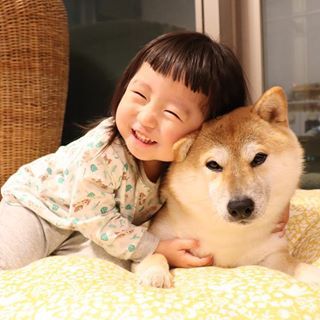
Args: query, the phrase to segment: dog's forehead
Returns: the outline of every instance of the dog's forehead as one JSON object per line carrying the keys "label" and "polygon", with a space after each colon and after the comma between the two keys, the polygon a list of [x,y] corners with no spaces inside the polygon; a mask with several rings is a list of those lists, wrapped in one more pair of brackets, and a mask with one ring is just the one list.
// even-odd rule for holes
{"label": "dog's forehead", "polygon": [[238,140],[242,141],[247,140],[251,138],[255,140],[260,136],[261,129],[263,129],[268,124],[250,111],[252,111],[252,107],[243,107],[237,109],[232,112],[221,117],[219,117],[204,124],[200,133],[200,138],[201,136],[205,140],[211,141],[211,143],[215,143],[224,145],[229,142],[233,143]]}
{"label": "dog's forehead", "polygon": [[252,153],[258,149],[275,152],[280,152],[289,146],[296,147],[297,142],[292,138],[292,134],[290,134],[288,128],[270,124],[270,123],[264,120],[255,113],[252,106],[236,108],[235,110],[230,113],[210,121],[204,124],[192,148],[194,156],[197,154],[214,149],[218,150],[225,149],[228,153],[231,152],[235,156],[239,156],[244,153]]}

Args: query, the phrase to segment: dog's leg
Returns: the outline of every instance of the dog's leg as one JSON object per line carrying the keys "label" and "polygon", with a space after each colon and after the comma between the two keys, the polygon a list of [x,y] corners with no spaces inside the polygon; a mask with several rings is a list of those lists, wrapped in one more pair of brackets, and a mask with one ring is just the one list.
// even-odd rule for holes
{"label": "dog's leg", "polygon": [[269,254],[262,262],[258,263],[263,266],[281,271],[293,276],[298,280],[312,285],[317,284],[315,285],[320,285],[320,269],[313,265],[301,262],[294,258],[290,256],[288,250],[282,250]]}
{"label": "dog's leg", "polygon": [[132,271],[137,274],[139,283],[143,285],[146,285],[161,288],[168,288],[172,286],[172,276],[169,270],[169,265],[166,259],[163,255],[159,254],[153,254],[148,256],[138,264],[132,265]]}

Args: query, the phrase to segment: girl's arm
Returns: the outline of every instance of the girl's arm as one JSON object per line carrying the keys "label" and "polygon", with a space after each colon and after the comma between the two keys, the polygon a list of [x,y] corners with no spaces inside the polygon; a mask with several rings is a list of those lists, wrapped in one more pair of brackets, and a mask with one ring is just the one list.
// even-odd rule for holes
{"label": "girl's arm", "polygon": [[[87,161],[80,163],[75,176],[73,183],[69,213],[69,218],[73,223],[73,228],[103,248],[106,252],[115,257],[120,259],[138,261],[153,253],[158,245],[159,239],[148,231],[145,226],[137,226],[133,224],[125,214],[126,210],[119,201],[115,199],[116,192],[119,187],[119,182],[115,182],[115,176],[121,178],[121,173],[117,172],[114,176],[109,176],[109,171],[112,172],[113,165],[106,166],[102,159],[95,159],[94,163]],[[122,214],[121,210],[125,211]]]}
{"label": "girl's arm", "polygon": [[[80,207],[75,203],[73,214],[74,226],[75,230],[79,231],[86,237],[100,246],[109,254],[119,259],[128,260],[139,261],[148,255],[153,253],[158,245],[159,239],[147,231],[146,227],[133,225],[127,218],[122,216],[116,207],[113,193],[106,193],[100,196],[96,195],[90,199],[84,197],[80,202]],[[82,206],[85,201],[88,205]],[[91,193],[95,193],[91,187]]]}

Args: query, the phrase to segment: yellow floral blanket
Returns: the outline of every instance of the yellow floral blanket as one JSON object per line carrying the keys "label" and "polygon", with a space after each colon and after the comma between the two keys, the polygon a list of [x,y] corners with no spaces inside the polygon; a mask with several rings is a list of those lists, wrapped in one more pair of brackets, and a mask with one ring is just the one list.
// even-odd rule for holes
{"label": "yellow floral blanket", "polygon": [[[161,319],[229,319],[276,319],[298,319],[320,319],[320,289],[302,283],[283,273],[257,266],[250,266],[228,269],[212,267],[174,270],[175,276],[175,287],[171,289],[160,289],[138,286],[135,275],[106,261],[73,256],[68,257],[50,257],[36,262],[19,270],[0,272],[0,319],[45,319],[134,319],[141,320],[150,319],[154,320]],[[291,216],[287,231],[291,253],[320,267],[320,190],[298,190],[291,202]]]}

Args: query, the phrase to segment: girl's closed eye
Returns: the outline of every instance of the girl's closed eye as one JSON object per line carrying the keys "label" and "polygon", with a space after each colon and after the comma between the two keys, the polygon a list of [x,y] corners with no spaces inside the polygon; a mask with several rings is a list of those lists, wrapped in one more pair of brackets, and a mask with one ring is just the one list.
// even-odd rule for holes
{"label": "girl's closed eye", "polygon": [[171,110],[166,109],[165,112],[171,116],[175,117],[176,118],[181,121],[182,121],[182,118],[178,113]]}
{"label": "girl's closed eye", "polygon": [[132,90],[133,93],[138,96],[144,99],[145,100],[147,100],[146,96],[142,93],[140,91]]}

